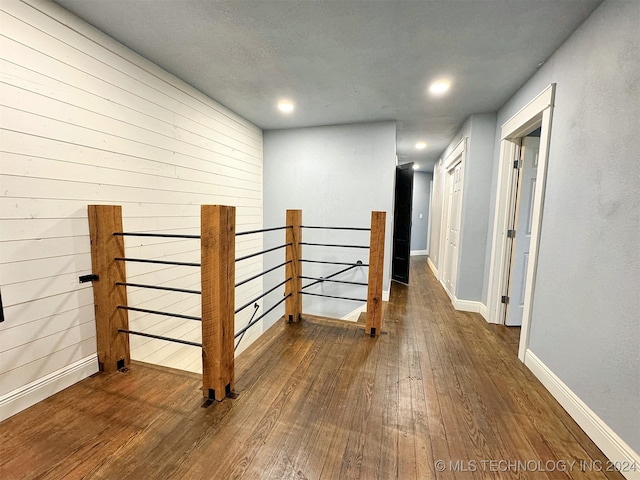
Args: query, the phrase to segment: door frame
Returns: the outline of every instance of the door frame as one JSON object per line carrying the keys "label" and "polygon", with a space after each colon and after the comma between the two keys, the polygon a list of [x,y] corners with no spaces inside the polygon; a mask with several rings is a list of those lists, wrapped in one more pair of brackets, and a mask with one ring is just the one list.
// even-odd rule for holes
{"label": "door frame", "polygon": [[[453,302],[456,297],[457,281],[458,276],[457,271],[459,263],[460,247],[460,238],[462,238],[462,207],[464,195],[465,165],[467,145],[467,137],[462,137],[451,152],[442,163],[442,171],[441,175],[442,181],[442,210],[440,230],[440,237],[438,259],[438,279]],[[454,278],[455,282],[452,286],[453,291],[449,292],[444,280],[446,256],[446,246],[447,230],[449,223],[449,219],[450,207],[448,197],[449,193],[447,179],[448,172],[459,164],[461,164],[461,183],[460,187],[461,191],[457,215],[460,219],[457,257],[453,259],[452,268],[456,270]]]}
{"label": "door frame", "polygon": [[427,234],[426,253],[428,257],[430,255],[431,237],[432,222],[433,202],[433,189],[434,183],[433,178],[429,182],[429,208],[427,214],[428,215],[427,222]]}
{"label": "door frame", "polygon": [[[393,216],[393,227],[391,241],[392,241],[391,250],[391,280],[399,282],[408,285],[410,268],[411,248],[412,213],[413,209],[413,202],[414,166],[414,162],[409,162],[400,165],[396,165],[395,172]],[[398,183],[398,176],[400,171],[407,170],[410,172],[411,181],[410,186],[410,195],[411,199],[409,203],[409,222],[408,227],[409,233],[407,255],[408,268],[407,275],[407,283],[406,283],[399,279],[394,279],[394,266],[397,228],[399,224],[397,215]]]}
{"label": "door frame", "polygon": [[551,128],[556,83],[550,85],[502,125],[496,204],[494,220],[488,291],[488,319],[490,323],[504,324],[504,306],[501,302],[504,287],[508,282],[506,265],[507,259],[507,231],[509,224],[509,213],[516,199],[511,187],[513,175],[517,172],[512,166],[518,150],[518,140],[539,125],[541,129],[537,179],[533,203],[533,211],[531,239],[525,287],[525,296],[518,356],[524,363],[530,335],[532,307],[537,267],[546,180]]}

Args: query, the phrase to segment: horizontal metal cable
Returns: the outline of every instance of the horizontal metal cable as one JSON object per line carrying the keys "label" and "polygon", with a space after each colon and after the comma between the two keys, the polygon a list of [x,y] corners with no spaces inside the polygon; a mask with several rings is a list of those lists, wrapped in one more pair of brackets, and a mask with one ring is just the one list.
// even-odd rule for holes
{"label": "horizontal metal cable", "polygon": [[368,249],[370,248],[367,244],[367,246],[360,245],[338,244],[327,244],[317,243],[302,242],[298,243],[301,245],[314,246],[333,247],[348,248],[353,248]]}
{"label": "horizontal metal cable", "polygon": [[289,281],[291,281],[291,277],[273,287],[267,291],[262,293],[261,295],[253,299],[237,309],[236,309],[234,313],[236,314],[243,310],[260,299],[264,297]]}
{"label": "horizontal metal cable", "polygon": [[311,293],[309,292],[300,291],[299,293],[302,294],[321,297],[331,298],[335,299],[348,300],[362,302],[367,302],[367,300],[363,299],[348,297],[335,296],[322,294]]}
{"label": "horizontal metal cable", "polygon": [[234,235],[239,236],[251,234],[267,232],[271,231],[282,230],[288,228],[292,228],[292,226],[284,226],[280,227],[275,227],[255,230],[249,231],[238,232]]}
{"label": "horizontal metal cable", "polygon": [[360,266],[367,267],[370,265],[368,264],[362,263],[361,264],[359,260],[357,263],[342,262],[322,261],[305,259],[301,259],[298,261],[302,262],[311,263],[321,264],[340,265]]}
{"label": "horizontal metal cable", "polygon": [[313,229],[338,230],[353,231],[370,231],[371,229],[367,227],[337,227],[315,226],[306,226],[304,225],[300,228]]}
{"label": "horizontal metal cable", "polygon": [[198,347],[202,349],[202,344],[194,342],[186,341],[187,340],[178,339],[152,334],[136,331],[127,330],[123,329],[118,329],[118,332],[141,336],[156,339],[163,340],[171,342],[184,344]]}
{"label": "horizontal metal cable", "polygon": [[268,249],[258,252],[241,257],[235,259],[236,262],[240,261],[260,255],[266,253],[283,248],[287,247],[292,245],[292,243],[288,243],[279,246]]}
{"label": "horizontal metal cable", "polygon": [[202,265],[199,263],[183,262],[156,260],[143,259],[122,257],[118,257],[114,259],[117,261],[136,262],[141,263],[160,264],[164,265],[185,266],[199,267]]}
{"label": "horizontal metal cable", "polygon": [[192,239],[199,239],[202,237],[199,235],[171,234],[146,233],[132,232],[114,232],[113,235],[116,236],[130,236],[141,237],[164,238],[169,238]]}
{"label": "horizontal metal cable", "polygon": [[241,335],[248,330],[248,329],[259,321],[272,311],[289,297],[292,295],[288,294],[257,318],[245,327],[239,331],[234,335],[234,339]]}
{"label": "horizontal metal cable", "polygon": [[172,317],[192,320],[201,321],[201,318],[199,317],[185,315],[159,311],[149,309],[145,309],[133,307],[118,305],[117,308],[119,309],[123,309],[127,310],[160,315]]}
{"label": "horizontal metal cable", "polygon": [[235,284],[236,288],[248,282],[273,271],[289,263],[291,263],[291,260],[284,262],[277,266],[271,268],[258,274],[251,277],[243,280]]}
{"label": "horizontal metal cable", "polygon": [[356,285],[363,286],[368,286],[368,283],[364,282],[347,281],[339,280],[335,280],[327,278],[310,277],[306,276],[300,276],[301,279],[316,280],[316,282],[302,287],[302,288],[306,288],[315,284],[325,282],[331,282],[336,283]]}
{"label": "horizontal metal cable", "polygon": [[[310,287],[341,274],[351,270],[359,266],[363,265],[362,261],[358,260],[355,264],[351,265],[346,268],[334,273],[327,276],[316,279],[317,281],[311,283],[304,286],[302,286],[302,289]],[[305,278],[309,278],[311,277],[307,277]],[[299,277],[302,278],[304,277]]]}
{"label": "horizontal metal cable", "polygon": [[160,290],[177,292],[195,294],[201,294],[201,291],[185,289],[178,288],[172,287],[156,286],[143,284],[124,282],[116,282],[116,285],[135,287]]}

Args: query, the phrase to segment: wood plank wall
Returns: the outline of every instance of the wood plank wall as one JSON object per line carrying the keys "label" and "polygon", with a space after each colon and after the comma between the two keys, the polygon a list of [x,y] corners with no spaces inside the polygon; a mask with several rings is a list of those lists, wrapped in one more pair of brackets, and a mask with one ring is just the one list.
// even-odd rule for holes
{"label": "wood plank wall", "polygon": [[[96,353],[91,283],[79,284],[78,276],[90,273],[91,265],[86,204],[122,204],[125,231],[199,233],[200,204],[223,204],[237,206],[237,231],[262,228],[262,131],[250,123],[48,1],[13,1],[0,3],[0,119],[0,284],[6,321],[0,324],[0,397]],[[132,358],[197,371],[200,367],[200,350],[152,340],[132,337]],[[182,261],[200,261],[198,240],[173,241],[125,238],[127,256]],[[199,269],[128,264],[128,281],[199,289]],[[199,297],[128,288],[129,305],[186,314],[199,314]],[[130,312],[130,328],[199,341],[200,323]],[[239,263],[236,273],[238,280],[262,271],[262,261],[259,257]],[[237,256],[262,249],[262,237],[238,237]],[[237,303],[242,304],[263,291],[260,278],[247,284],[238,294]],[[258,326],[245,336],[243,347],[261,330]],[[238,325],[246,323],[252,308],[237,317]]]}

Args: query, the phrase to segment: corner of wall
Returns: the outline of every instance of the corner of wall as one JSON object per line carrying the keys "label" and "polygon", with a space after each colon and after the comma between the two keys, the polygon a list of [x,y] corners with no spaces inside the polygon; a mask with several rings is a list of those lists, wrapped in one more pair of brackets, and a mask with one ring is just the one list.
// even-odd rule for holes
{"label": "corner of wall", "polygon": [[[601,465],[603,470],[609,466],[618,467],[622,474],[629,480],[640,480],[640,455],[636,452],[621,438],[592,410],[547,366],[528,348],[525,354],[525,364],[576,422],[602,451],[610,461],[607,465]],[[635,470],[630,467],[636,465]]]}

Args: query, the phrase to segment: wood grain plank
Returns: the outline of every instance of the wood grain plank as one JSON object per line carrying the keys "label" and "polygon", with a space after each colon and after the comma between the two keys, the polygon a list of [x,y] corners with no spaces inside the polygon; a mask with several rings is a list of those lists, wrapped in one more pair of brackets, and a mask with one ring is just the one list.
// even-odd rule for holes
{"label": "wood grain plank", "polygon": [[113,374],[118,368],[118,362],[123,362],[121,366],[127,367],[130,362],[130,352],[128,335],[119,332],[118,329],[129,330],[127,310],[118,309],[117,306],[128,306],[125,287],[115,285],[118,281],[125,284],[127,280],[125,263],[116,261],[115,258],[126,257],[123,237],[112,235],[116,232],[123,232],[122,225],[122,206],[100,205],[88,205],[89,227],[91,246],[92,273],[99,276],[99,280],[92,282],[94,298],[98,360],[102,371]]}
{"label": "wood grain plank", "polygon": [[[134,362],[128,372],[96,375],[7,420],[0,424],[0,477],[4,479],[135,478],[209,479],[213,478],[274,479],[524,479],[623,480],[619,472],[581,472],[579,465],[568,471],[496,467],[498,461],[534,465],[564,461],[607,462],[604,456],[538,381],[517,359],[513,332],[496,330],[477,315],[457,311],[421,257],[412,257],[411,286],[392,284],[390,301],[384,312],[386,335],[362,339],[365,325],[304,315],[298,323],[278,322],[237,358],[236,388],[240,397],[201,408],[199,376]],[[436,467],[438,460],[445,462],[445,470]]]}
{"label": "wood grain plank", "polygon": [[215,205],[202,205],[201,210],[201,254],[202,322],[203,396],[220,401],[235,387],[234,364],[234,322],[235,298],[233,285],[235,281],[235,207]]}
{"label": "wood grain plank", "polygon": [[288,322],[299,322],[302,311],[302,301],[300,292],[302,288],[302,283],[300,277],[302,274],[300,258],[302,258],[302,247],[300,243],[302,240],[302,210],[287,210],[286,215],[286,224],[288,228],[286,230],[286,244],[291,244],[286,247],[285,261],[290,262],[285,265],[285,279],[292,279],[285,284],[285,294],[287,297],[285,301],[285,317]]}
{"label": "wood grain plank", "polygon": [[367,300],[367,309],[365,333],[370,334],[379,335],[382,327],[382,313],[383,309],[382,296],[382,288],[384,268],[384,249],[386,218],[386,212],[374,211],[371,214],[371,226],[369,256]]}

